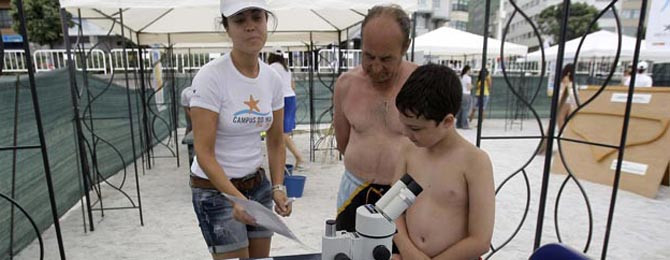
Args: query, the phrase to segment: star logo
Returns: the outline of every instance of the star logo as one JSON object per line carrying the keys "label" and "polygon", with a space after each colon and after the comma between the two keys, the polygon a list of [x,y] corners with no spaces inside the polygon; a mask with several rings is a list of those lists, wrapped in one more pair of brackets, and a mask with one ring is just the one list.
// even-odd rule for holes
{"label": "star logo", "polygon": [[248,101],[244,101],[244,105],[245,103],[248,107],[249,105],[249,113],[250,113],[255,110],[255,111],[260,112],[260,110],[258,106],[259,100],[254,100],[253,96],[251,94]]}

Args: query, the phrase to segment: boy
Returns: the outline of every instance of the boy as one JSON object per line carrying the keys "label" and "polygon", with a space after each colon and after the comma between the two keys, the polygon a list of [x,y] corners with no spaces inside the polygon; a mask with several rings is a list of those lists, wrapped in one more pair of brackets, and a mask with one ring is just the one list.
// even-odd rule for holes
{"label": "boy", "polygon": [[423,187],[423,191],[416,199],[415,203],[396,221],[398,232],[393,238],[400,254],[394,255],[394,259],[414,260],[419,259],[478,259],[488,251],[494,224],[495,196],[491,162],[487,154],[463,138],[455,129],[455,117],[461,104],[462,90],[459,78],[455,72],[444,66],[428,64],[420,67],[413,72],[400,91],[396,99],[400,120],[404,127],[404,134],[415,144],[406,146],[396,174],[397,178],[407,171]]}

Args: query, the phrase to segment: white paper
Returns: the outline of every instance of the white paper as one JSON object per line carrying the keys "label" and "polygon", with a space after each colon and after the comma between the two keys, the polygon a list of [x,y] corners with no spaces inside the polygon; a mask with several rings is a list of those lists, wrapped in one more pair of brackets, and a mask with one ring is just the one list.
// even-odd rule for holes
{"label": "white paper", "polygon": [[280,218],[280,217],[273,212],[272,211],[256,201],[250,200],[246,200],[242,199],[223,193],[222,193],[225,197],[229,199],[235,203],[238,203],[245,208],[246,212],[256,220],[256,224],[295,241],[299,243],[304,245],[304,243],[298,239],[292,231],[288,227]]}
{"label": "white paper", "polygon": [[[645,164],[637,163],[628,161],[624,161],[622,162],[621,171],[624,172],[643,176],[645,175],[649,165]],[[616,170],[617,160],[613,160],[610,169],[612,170]]]}
{"label": "white paper", "polygon": [[[651,101],[651,94],[634,94],[633,96],[632,103],[649,104]],[[611,98],[611,102],[624,103],[628,102],[627,101],[627,93],[614,93]]]}

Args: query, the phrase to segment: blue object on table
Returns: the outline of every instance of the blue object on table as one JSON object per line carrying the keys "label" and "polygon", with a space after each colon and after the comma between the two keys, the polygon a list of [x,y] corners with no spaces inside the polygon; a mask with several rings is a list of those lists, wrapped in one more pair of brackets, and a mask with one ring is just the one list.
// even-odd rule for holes
{"label": "blue object on table", "polygon": [[541,246],[530,256],[529,260],[586,260],[590,259],[585,255],[571,248],[566,245],[558,243],[552,243]]}

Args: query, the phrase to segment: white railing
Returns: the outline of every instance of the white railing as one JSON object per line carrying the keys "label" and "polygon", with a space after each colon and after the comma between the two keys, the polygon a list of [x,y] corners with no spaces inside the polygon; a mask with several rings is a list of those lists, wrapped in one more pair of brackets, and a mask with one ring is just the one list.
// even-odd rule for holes
{"label": "white railing", "polygon": [[[361,50],[354,50],[322,49],[316,53],[305,51],[295,51],[289,52],[288,66],[293,71],[308,71],[311,64],[318,64],[318,73],[329,73],[338,72],[338,59],[342,59],[342,68],[351,69],[361,64]],[[161,49],[162,70],[172,70],[184,73],[198,70],[210,61],[219,57],[220,53],[212,53],[197,49],[189,51],[181,49],[173,53],[171,63],[167,62],[165,49]],[[86,67],[87,71],[100,73],[123,72],[125,69],[123,65],[124,54],[122,49],[112,49],[108,53],[97,48],[87,52]],[[66,67],[66,51],[61,49],[54,50],[36,50],[33,56],[34,67],[36,72],[43,72]],[[24,73],[28,71],[25,62],[26,57],[23,50],[4,50],[4,63],[2,71],[10,73]],[[576,67],[576,73],[587,75],[597,75],[606,74],[612,64],[610,60],[604,59],[593,59],[589,60],[581,60]],[[506,58],[505,63],[506,72],[521,72],[532,75],[539,75],[542,65],[536,61],[526,61],[521,58]],[[480,61],[473,58],[444,57],[430,61],[449,66],[458,72],[464,65],[468,64],[475,70],[480,67]],[[128,71],[137,71],[139,67],[139,51],[135,49],[126,49],[125,55],[129,62]],[[143,49],[144,69],[149,72],[156,61],[151,49]],[[488,63],[494,75],[502,73],[500,60],[492,58]],[[73,57],[77,70],[81,71],[84,65],[79,54],[79,50],[73,50]],[[552,62],[548,62],[545,68],[547,73],[555,69]],[[623,68],[624,62],[619,62],[618,68]],[[616,73],[621,73],[622,69],[618,69]],[[339,50],[341,57],[337,54]]]}
{"label": "white railing", "polygon": [[21,73],[28,72],[25,62],[25,52],[22,50],[4,50],[4,62],[2,70],[4,72],[17,72]]}
{"label": "white railing", "polygon": [[[361,50],[353,50],[345,49],[347,50],[331,49],[323,49],[319,51],[317,57],[319,67],[318,68],[318,73],[325,73],[338,72],[339,68],[338,64],[342,64],[342,67],[348,70],[353,68],[361,64]],[[341,57],[338,54],[338,50],[341,54]],[[341,58],[342,62],[338,62]]]}
{"label": "white railing", "polygon": [[[37,72],[49,71],[67,67],[67,59],[66,50],[60,49],[53,49],[51,50],[38,50],[34,52],[33,59],[36,73]],[[107,65],[105,53],[102,50],[96,49],[84,52],[88,56],[85,56],[86,62],[85,66],[87,71],[107,73]],[[75,50],[72,54],[76,69],[81,71],[84,67],[84,65],[81,61],[81,51]]]}

